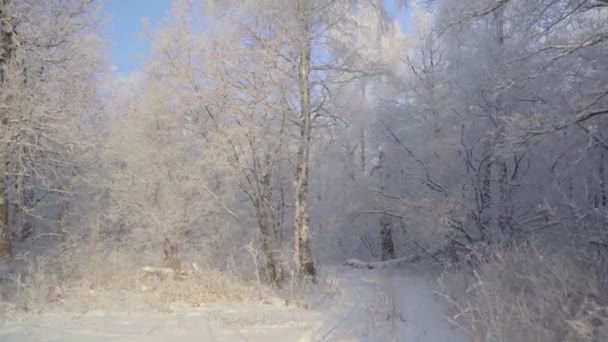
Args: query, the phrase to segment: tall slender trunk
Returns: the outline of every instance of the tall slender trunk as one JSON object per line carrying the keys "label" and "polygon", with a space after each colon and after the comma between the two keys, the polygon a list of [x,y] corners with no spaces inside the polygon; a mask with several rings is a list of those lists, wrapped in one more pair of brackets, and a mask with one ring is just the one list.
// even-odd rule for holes
{"label": "tall slender trunk", "polygon": [[[278,219],[277,228],[278,228],[275,232],[275,237],[280,245],[284,242],[284,230],[283,228],[285,224],[286,202],[285,196],[286,194],[285,188],[283,182],[279,179],[279,197],[276,211],[278,212],[278,216],[277,221]],[[281,175],[280,167],[278,174]]]}
{"label": "tall slender trunk", "polygon": [[164,257],[165,266],[170,268],[174,271],[174,275],[178,276],[181,271],[181,261],[179,255],[179,249],[178,244],[175,240],[165,236],[163,243],[163,247]]}
{"label": "tall slender trunk", "polygon": [[[396,258],[395,257],[395,247],[393,239],[393,219],[388,213],[382,213],[380,219],[380,235],[381,255],[382,261]],[[384,151],[380,151],[378,164],[377,166],[380,185],[380,190],[384,193],[388,184],[390,187],[391,172],[386,169],[385,161],[386,163],[386,154]]]}
{"label": "tall slender trunk", "polygon": [[[361,174],[365,176],[366,168],[366,134],[365,127],[361,127],[360,130],[360,162]],[[367,85],[363,84],[362,89],[362,99],[366,99],[366,86]]]}
{"label": "tall slender trunk", "polygon": [[512,217],[512,191],[509,179],[509,168],[506,160],[501,160],[499,164],[500,172],[499,181],[500,203],[498,222],[499,228],[504,237],[510,239],[514,235]]}
{"label": "tall slender trunk", "polygon": [[492,219],[491,214],[489,210],[492,204],[492,184],[493,154],[493,144],[489,141],[485,143],[484,150],[484,158],[488,158],[480,166],[481,173],[479,176],[481,177],[480,197],[479,218],[480,226],[479,228],[482,240],[485,242],[490,242],[491,237],[489,236],[488,232]]}
{"label": "tall slender trunk", "polygon": [[[504,157],[501,157],[499,161],[496,164],[499,176],[498,182],[499,192],[499,208],[498,224],[503,234],[507,228],[506,226],[508,219],[505,208],[505,203],[508,199],[509,186],[508,181],[508,175],[509,169],[508,164]],[[503,63],[502,52],[504,44],[504,8],[502,4],[500,7],[495,10],[494,14],[496,34],[496,43],[498,48],[497,67],[499,75],[502,74],[503,68]],[[504,104],[501,96],[497,90],[495,105],[497,118],[504,115]],[[499,130],[499,135],[497,139],[500,144],[502,142],[503,134]]]}
{"label": "tall slender trunk", "polygon": [[[9,204],[7,196],[7,169],[8,145],[4,142],[0,142],[0,256],[7,256],[12,254],[12,241],[9,229],[8,212],[9,214]],[[2,133],[4,133],[4,129],[2,129]]]}
{"label": "tall slender trunk", "polygon": [[366,169],[366,138],[365,129],[361,127],[360,132],[360,166],[362,175],[365,175]]}
{"label": "tall slender trunk", "polygon": [[586,176],[586,189],[585,187],[587,200],[588,200],[589,208],[597,208],[598,201],[597,200],[597,192],[595,187],[594,182],[593,172],[588,172]]}
{"label": "tall slender trunk", "polygon": [[[501,238],[509,242],[514,234],[513,228],[512,205],[512,186],[509,175],[510,169],[508,159],[504,156],[499,156],[495,164],[497,168],[498,180],[498,191],[499,193],[497,205],[498,214],[497,223],[501,234]],[[497,52],[498,54],[496,62],[496,72],[501,76],[504,72],[504,61],[503,54],[505,39],[505,28],[504,5],[500,5],[494,12],[496,35]],[[495,102],[496,116],[499,117],[508,115],[501,91],[497,89]],[[496,138],[496,143],[500,144],[504,142],[504,136],[501,127],[497,127],[498,135]],[[501,122],[499,118],[496,122]]]}
{"label": "tall slender trunk", "polygon": [[606,179],[605,162],[606,164],[605,155],[605,150],[601,148],[600,153],[600,163],[599,170],[600,204],[603,209],[608,206],[608,196],[606,184]]}
{"label": "tall slender trunk", "polygon": [[58,233],[61,237],[61,241],[63,248],[67,248],[68,236],[68,228],[70,212],[71,197],[72,196],[68,195],[72,193],[72,184],[70,180],[69,185],[63,189],[66,193],[61,195],[60,200],[60,213],[58,225]]}
{"label": "tall slender trunk", "polygon": [[272,169],[271,156],[267,153],[265,163],[267,170],[263,174],[259,183],[259,197],[255,204],[258,223],[262,239],[262,248],[266,257],[267,265],[267,270],[270,281],[280,287],[284,276],[283,270],[279,261],[279,255],[280,249],[277,245],[276,242],[280,227],[280,223],[277,219],[273,207],[271,183],[272,175]]}
{"label": "tall slender trunk", "polygon": [[311,27],[310,18],[311,2],[307,0],[298,0],[297,9],[302,31],[299,55],[299,93],[300,97],[299,138],[296,160],[295,191],[295,223],[295,246],[297,271],[300,275],[312,277],[314,282],[316,272],[312,257],[310,242],[310,220],[308,199],[309,165],[311,142],[311,109],[310,86],[311,56],[311,48],[310,33]]}
{"label": "tall slender trunk", "polygon": [[393,240],[393,235],[392,228],[393,224],[391,216],[383,214],[380,219],[380,228],[381,248],[382,252],[381,257],[383,261],[393,259],[395,258],[395,248]]}
{"label": "tall slender trunk", "polygon": [[256,211],[262,243],[262,250],[266,259],[266,269],[269,280],[276,285],[280,287],[284,276],[283,271],[278,259],[278,249],[275,245],[274,240],[272,237],[272,231],[276,223],[272,213],[271,203],[267,203],[262,198],[256,205]]}
{"label": "tall slender trunk", "polygon": [[9,178],[11,180],[7,183],[12,186],[12,201],[10,201],[8,206],[9,216],[9,230],[14,238],[20,239],[24,239],[28,232],[24,231],[26,220],[26,215],[25,186],[25,179],[24,175],[25,171],[22,164],[17,167],[16,156],[13,155],[13,157],[11,161],[13,165],[10,169],[11,174],[17,173],[17,175]]}
{"label": "tall slender trunk", "polygon": [[8,87],[8,71],[9,65],[14,56],[14,43],[12,31],[10,25],[10,0],[1,0],[0,5],[0,108],[0,256],[6,256],[12,254],[11,238],[9,230],[8,220],[7,177],[7,168],[10,131],[8,126],[9,120],[9,97],[5,94]]}

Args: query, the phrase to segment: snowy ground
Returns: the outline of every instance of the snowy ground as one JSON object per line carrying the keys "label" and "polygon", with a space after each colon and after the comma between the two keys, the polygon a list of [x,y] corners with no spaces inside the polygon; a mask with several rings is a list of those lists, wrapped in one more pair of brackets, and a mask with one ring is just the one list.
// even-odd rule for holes
{"label": "snowy ground", "polygon": [[54,313],[22,322],[6,324],[0,328],[0,341],[75,341],[267,341],[353,341],[464,342],[470,340],[464,332],[450,326],[444,317],[444,309],[437,301],[430,287],[424,278],[402,269],[359,270],[342,267],[335,267],[327,270],[329,280],[334,283],[338,293],[323,303],[312,304],[310,310],[277,304],[241,305],[223,305],[217,304],[196,308],[182,308],[170,313],[129,313],[94,311],[79,315]]}

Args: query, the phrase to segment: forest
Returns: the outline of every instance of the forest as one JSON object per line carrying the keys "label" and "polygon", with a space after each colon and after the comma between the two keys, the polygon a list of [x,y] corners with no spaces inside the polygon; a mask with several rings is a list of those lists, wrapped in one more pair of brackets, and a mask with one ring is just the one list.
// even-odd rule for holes
{"label": "forest", "polygon": [[[80,312],[117,305],[127,311],[163,311],[180,301],[196,307],[277,299],[285,306],[314,313],[331,300],[311,300],[350,285],[360,274],[377,280],[390,273],[394,289],[378,310],[389,309],[391,324],[407,324],[393,304],[412,279],[429,278],[428,290],[445,309],[440,318],[466,337],[461,341],[608,341],[608,0],[174,0],[161,24],[141,27],[152,48],[141,69],[124,76],[115,72],[109,59],[102,0],[0,0],[0,339],[4,338],[2,325],[60,310]],[[367,337],[311,340],[415,341],[395,331],[390,339],[366,328]]]}

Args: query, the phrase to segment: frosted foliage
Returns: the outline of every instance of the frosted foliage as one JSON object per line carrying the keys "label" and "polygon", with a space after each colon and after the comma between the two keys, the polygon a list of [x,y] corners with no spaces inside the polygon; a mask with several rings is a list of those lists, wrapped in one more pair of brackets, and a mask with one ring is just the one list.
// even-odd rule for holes
{"label": "frosted foliage", "polygon": [[[476,341],[555,341],[557,336],[574,336],[569,340],[604,340],[599,325],[590,327],[608,297],[608,154],[608,2],[604,0],[475,0],[441,1],[307,0],[174,1],[161,23],[143,23],[142,34],[152,47],[141,68],[126,75],[116,74],[105,57],[110,42],[103,41],[102,3],[81,0],[0,0],[0,250],[9,276],[0,280],[0,293],[17,311],[35,310],[36,304],[69,305],[100,302],[100,293],[121,301],[134,292],[134,302],[202,304],[217,301],[278,300],[342,317],[350,307],[331,295],[303,304],[310,292],[332,287],[331,272],[340,272],[346,298],[371,304],[373,291],[364,284],[408,284],[429,304],[431,290],[410,278],[411,266],[443,274],[441,297],[450,303],[452,322]],[[395,300],[403,294],[388,291],[382,313],[397,333],[400,319]],[[381,311],[351,320],[366,327],[354,335],[370,335]],[[288,336],[313,339],[327,326],[307,326]],[[347,329],[338,328],[335,334],[352,339]],[[358,272],[369,272],[365,281],[357,279]]]}

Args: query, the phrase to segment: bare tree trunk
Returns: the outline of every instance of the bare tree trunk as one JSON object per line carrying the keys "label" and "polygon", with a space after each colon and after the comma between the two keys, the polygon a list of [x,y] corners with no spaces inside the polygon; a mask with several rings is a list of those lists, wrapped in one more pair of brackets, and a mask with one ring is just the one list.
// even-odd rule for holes
{"label": "bare tree trunk", "polygon": [[[0,197],[0,256],[7,256],[12,255],[12,250],[11,237],[9,232],[8,219],[8,208],[5,194],[6,192],[6,185],[5,178],[0,175],[3,178],[0,181],[0,194],[2,194]],[[0,163],[2,162],[0,159]]]}
{"label": "bare tree trunk", "polygon": [[[361,174],[365,176],[366,170],[366,134],[365,127],[361,127],[360,130],[360,162]],[[362,93],[361,95],[364,100],[366,97],[366,86],[365,82],[362,86]]]}
{"label": "bare tree trunk", "polygon": [[266,259],[266,266],[269,280],[276,285],[280,287],[284,275],[279,263],[277,255],[278,250],[274,245],[271,233],[273,223],[273,219],[269,217],[268,208],[264,208],[270,204],[266,204],[258,203],[259,206],[256,210],[258,218],[258,223],[262,241],[262,250]]}
{"label": "bare tree trunk", "polygon": [[365,129],[361,127],[360,132],[360,163],[361,171],[362,175],[365,175],[367,161],[366,160],[366,138]]}
{"label": "bare tree trunk", "polygon": [[[279,198],[277,206],[278,217],[277,228],[278,228],[275,232],[275,237],[280,245],[284,242],[284,230],[286,207],[285,190],[283,182],[279,178]],[[281,175],[280,168],[278,174]]]}
{"label": "bare tree trunk", "polygon": [[[501,157],[497,164],[499,176],[498,183],[499,197],[498,218],[497,223],[502,236],[509,241],[513,235],[512,226],[512,218],[510,212],[511,192],[509,178],[509,165],[505,157]],[[498,72],[502,72],[502,67],[503,59],[501,55],[503,48],[505,39],[504,28],[504,5],[500,5],[494,13],[496,32],[496,43],[498,47]],[[500,94],[497,94],[496,105],[497,113],[500,117],[506,115],[502,98]],[[503,139],[502,134],[500,134],[499,141]]]}
{"label": "bare tree trunk", "polygon": [[14,44],[12,31],[9,23],[10,19],[9,9],[10,5],[9,0],[2,0],[0,4],[0,102],[0,201],[0,256],[12,255],[12,245],[8,222],[7,175],[7,169],[9,142],[4,139],[8,139],[9,132],[8,121],[9,123],[8,112],[8,96],[2,94],[7,87],[8,81],[8,66],[14,56]]}
{"label": "bare tree trunk", "polygon": [[605,150],[601,148],[600,153],[600,158],[599,175],[600,195],[600,199],[601,207],[604,208],[608,206],[608,195],[606,187],[606,181],[605,162],[606,164],[605,155]]}
{"label": "bare tree trunk", "polygon": [[31,233],[26,227],[27,204],[26,197],[26,164],[24,156],[29,152],[23,147],[21,151],[13,149],[9,150],[8,165],[10,165],[8,173],[13,176],[8,178],[7,182],[11,188],[11,195],[8,207],[9,232],[11,232],[13,243],[16,239],[23,240]]}
{"label": "bare tree trunk", "polygon": [[[283,280],[284,273],[278,258],[280,243],[277,247],[276,240],[283,242],[283,221],[285,213],[285,191],[279,179],[280,199],[276,209],[273,205],[272,190],[272,178],[274,165],[280,165],[278,160],[283,148],[283,131],[285,123],[284,118],[281,122],[281,129],[278,146],[274,152],[267,152],[264,158],[259,157],[259,151],[254,132],[247,133],[251,162],[255,167],[246,169],[250,171],[242,172],[243,180],[241,188],[250,200],[256,215],[266,267],[269,280],[279,286]],[[232,150],[233,158],[237,163],[241,163],[242,159],[236,151],[240,149],[229,137],[228,142]],[[218,129],[222,129],[211,110],[207,109],[207,113]],[[279,212],[279,218],[277,219],[275,212]]]}
{"label": "bare tree trunk", "polygon": [[486,161],[482,163],[481,172],[480,204],[479,217],[480,226],[479,228],[482,239],[485,242],[489,242],[488,230],[492,220],[489,210],[492,204],[492,187],[493,151],[492,152],[493,147],[491,143],[487,141],[485,151],[485,155]]}
{"label": "bare tree trunk", "polygon": [[302,29],[303,36],[300,45],[299,77],[300,111],[299,125],[300,133],[297,153],[295,183],[295,246],[297,271],[300,275],[309,276],[314,280],[316,276],[316,272],[312,257],[310,242],[310,221],[308,197],[309,167],[311,136],[311,113],[310,80],[311,61],[310,20],[311,2],[307,0],[298,0],[297,6],[298,14]]}
{"label": "bare tree trunk", "polygon": [[259,227],[262,238],[262,248],[266,257],[268,274],[270,281],[280,287],[283,280],[284,273],[278,259],[279,248],[275,245],[276,235],[280,227],[280,223],[277,219],[272,204],[271,179],[271,174],[270,156],[267,156],[267,166],[269,170],[263,174],[260,184],[260,197],[255,204]]}
{"label": "bare tree trunk", "polygon": [[[506,238],[508,242],[513,234],[512,227],[513,220],[511,213],[511,191],[509,179],[509,164],[505,156],[498,156],[493,164],[497,167],[498,183],[498,200],[495,207],[498,211],[497,224],[501,234],[501,238]],[[504,23],[504,4],[498,7],[494,12],[494,16],[496,33],[496,40],[498,56],[496,62],[497,73],[501,75],[503,71],[503,67],[504,59],[502,55],[505,40]],[[499,117],[507,115],[500,90],[496,89],[496,97],[495,104],[496,116]],[[493,145],[502,143],[504,138],[500,128],[501,127],[497,127],[498,135],[495,140]],[[495,146],[491,147],[491,159],[495,158]],[[500,122],[498,119],[493,121]]]}
{"label": "bare tree trunk", "polygon": [[588,172],[586,176],[586,186],[585,190],[587,199],[588,200],[589,208],[597,208],[597,192],[594,185],[593,174],[592,172]]}
{"label": "bare tree trunk", "polygon": [[181,270],[181,262],[179,256],[178,246],[176,242],[172,240],[167,237],[166,236],[163,244],[163,248],[165,260],[165,265],[173,270],[174,274],[178,274]]}
{"label": "bare tree trunk", "polygon": [[[385,212],[380,217],[380,236],[381,257],[383,261],[395,258],[395,248],[393,238],[393,218]],[[390,181],[391,177],[390,171],[386,170],[385,160],[386,162],[386,155],[384,151],[379,152],[378,164],[375,168],[378,172],[381,191],[385,191],[387,185]]]}
{"label": "bare tree trunk", "polygon": [[67,188],[66,194],[61,195],[61,210],[59,220],[58,229],[58,233],[61,237],[61,243],[64,249],[67,247],[68,237],[68,226],[70,211],[70,207],[71,199],[70,195],[72,190],[72,183]]}
{"label": "bare tree trunk", "polygon": [[389,215],[383,214],[380,219],[381,231],[380,229],[381,244],[382,256],[381,254],[382,261],[393,259],[395,258],[395,249],[393,240],[392,227],[393,224],[392,219]]}
{"label": "bare tree trunk", "polygon": [[17,240],[23,240],[29,232],[24,232],[25,220],[25,203],[23,197],[23,181],[22,177],[17,177],[8,183],[13,187],[13,193],[9,202],[8,209],[9,230],[13,238],[13,242]]}
{"label": "bare tree trunk", "polygon": [[500,172],[499,181],[500,205],[498,219],[498,225],[500,230],[504,237],[509,238],[513,235],[512,228],[509,202],[511,201],[510,194],[510,188],[508,172],[508,165],[506,161],[502,160],[499,164]]}
{"label": "bare tree trunk", "polygon": [[[177,238],[175,236],[171,237],[168,236],[168,232],[165,230],[163,234],[165,235],[164,238],[162,248],[163,246],[164,260],[165,266],[170,268],[174,271],[174,275],[177,276],[181,273],[181,261],[179,257],[179,250]],[[161,195],[161,183],[157,181],[154,185],[153,192],[153,198],[156,208],[155,208],[157,212],[162,212]],[[161,228],[166,229],[166,226]]]}
{"label": "bare tree trunk", "polygon": [[0,216],[0,256],[7,256],[12,254],[12,243],[9,229],[8,212],[9,214],[8,208],[7,189],[7,164],[8,146],[4,143],[0,143]]}

